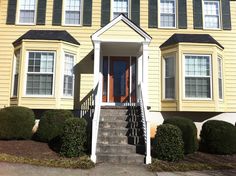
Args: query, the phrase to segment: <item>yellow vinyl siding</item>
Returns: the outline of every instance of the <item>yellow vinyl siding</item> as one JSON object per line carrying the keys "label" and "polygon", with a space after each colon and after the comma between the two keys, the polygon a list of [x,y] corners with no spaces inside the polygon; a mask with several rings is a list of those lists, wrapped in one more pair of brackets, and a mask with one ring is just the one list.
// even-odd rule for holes
{"label": "yellow vinyl siding", "polygon": [[[193,30],[193,15],[192,0],[187,0],[187,19],[188,29],[154,29],[148,28],[148,0],[140,0],[140,27],[152,37],[152,41],[149,46],[148,77],[148,86],[149,106],[151,106],[151,111],[171,110],[175,109],[174,103],[167,104],[166,102],[162,102],[162,89],[161,56],[161,52],[159,46],[169,38],[173,33],[202,34],[209,34],[225,47],[223,55],[224,98],[222,102],[217,103],[218,109],[220,111],[235,112],[236,106],[236,39],[235,41],[236,33],[236,2],[231,0],[231,6],[232,30],[228,31],[222,30]],[[93,84],[93,61],[91,52],[93,51],[93,47],[90,36],[102,27],[100,26],[101,14],[101,0],[93,0],[92,23],[92,27],[86,27],[52,26],[53,0],[47,0],[46,21],[46,25],[31,26],[21,25],[6,25],[7,6],[8,2],[7,0],[2,0],[0,3],[0,81],[0,108],[10,105],[11,86],[12,72],[11,74],[14,48],[11,43],[14,41],[26,32],[31,29],[60,30],[66,30],[80,42],[77,59],[78,67],[83,71],[77,70],[76,80],[75,81],[77,86],[75,92],[75,100],[77,104],[82,99],[91,91]],[[72,108],[72,105],[66,101],[61,101],[59,96],[56,105],[55,101],[50,99],[46,100],[45,99],[23,98],[19,99],[20,104],[34,108],[40,107],[43,108],[50,106],[57,108],[65,107],[66,108]],[[203,108],[195,109],[194,102],[179,102],[186,111],[194,110],[199,111],[215,111],[215,104],[209,101],[203,103],[207,108]],[[127,31],[115,29],[120,36],[127,36]],[[114,37],[114,31],[107,31],[106,36],[109,39]],[[19,85],[19,89],[23,89],[23,85]],[[82,64],[86,69],[81,67]]]}

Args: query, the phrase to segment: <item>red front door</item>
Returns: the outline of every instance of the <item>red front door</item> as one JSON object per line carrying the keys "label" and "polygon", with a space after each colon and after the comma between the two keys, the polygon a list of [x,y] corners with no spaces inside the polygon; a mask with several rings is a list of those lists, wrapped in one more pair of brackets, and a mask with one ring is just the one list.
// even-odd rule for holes
{"label": "red front door", "polygon": [[121,102],[119,103],[129,102],[129,93],[130,75],[129,69],[130,67],[130,62],[129,57],[111,57],[110,64],[110,78],[109,98],[109,102]]}

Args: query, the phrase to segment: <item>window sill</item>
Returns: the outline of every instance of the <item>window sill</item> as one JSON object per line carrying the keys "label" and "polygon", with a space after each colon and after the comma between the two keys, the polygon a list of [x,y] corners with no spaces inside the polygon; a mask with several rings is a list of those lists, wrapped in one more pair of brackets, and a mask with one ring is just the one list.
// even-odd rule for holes
{"label": "window sill", "polygon": [[17,23],[14,25],[19,26],[36,26],[36,23]]}
{"label": "window sill", "polygon": [[183,101],[215,101],[211,98],[184,98]]}
{"label": "window sill", "polygon": [[48,95],[42,96],[44,95],[25,95],[21,97],[24,98],[46,98],[55,99],[54,95]]}
{"label": "window sill", "polygon": [[80,24],[76,25],[77,24],[62,24],[63,27],[82,27],[84,25]]}

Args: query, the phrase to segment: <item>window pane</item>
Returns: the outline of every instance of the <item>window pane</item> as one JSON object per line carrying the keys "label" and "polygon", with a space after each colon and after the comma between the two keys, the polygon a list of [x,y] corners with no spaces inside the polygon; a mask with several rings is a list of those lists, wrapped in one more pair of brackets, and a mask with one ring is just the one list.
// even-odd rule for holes
{"label": "window pane", "polygon": [[64,79],[63,94],[66,96],[72,96],[73,94],[73,88],[74,82],[73,84],[74,77],[73,79],[74,72],[73,74],[74,60],[74,55],[69,54],[65,54],[64,67]]}
{"label": "window pane", "polygon": [[27,86],[26,93],[29,95],[50,95],[52,94],[53,80],[53,75],[40,75],[28,74],[27,79]]}
{"label": "window pane", "polygon": [[222,78],[223,80],[222,75],[222,59],[220,58],[218,58],[218,83],[219,91],[218,89],[219,93],[219,98],[222,99],[223,99],[223,83]]}
{"label": "window pane", "polygon": [[204,4],[204,13],[205,27],[208,28],[217,28],[221,27],[219,25],[220,14],[219,9],[219,1],[205,1]]}
{"label": "window pane", "polygon": [[175,97],[175,61],[173,57],[171,58],[165,58],[165,98],[169,99],[167,98],[174,99]]}
{"label": "window pane", "polygon": [[122,13],[126,16],[128,17],[128,13],[129,5],[128,0],[114,0],[113,3],[113,18],[117,17],[118,16]]}
{"label": "window pane", "polygon": [[175,0],[161,0],[160,5],[160,23],[161,27],[175,27],[175,23],[176,9],[176,4]]}
{"label": "window pane", "polygon": [[66,0],[65,11],[65,24],[76,24],[76,25],[80,24],[80,14],[81,4],[81,0]]}
{"label": "window pane", "polygon": [[34,23],[35,15],[36,0],[21,0],[20,3],[20,8],[19,13],[20,11],[19,18],[19,22],[22,23]]}

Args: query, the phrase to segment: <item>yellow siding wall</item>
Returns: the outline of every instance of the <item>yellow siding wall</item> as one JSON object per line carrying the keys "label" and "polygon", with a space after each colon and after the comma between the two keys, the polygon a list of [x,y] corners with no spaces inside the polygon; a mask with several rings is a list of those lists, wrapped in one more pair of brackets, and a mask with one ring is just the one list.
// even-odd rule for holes
{"label": "yellow siding wall", "polygon": [[[77,78],[77,91],[81,93],[75,97],[76,101],[80,101],[91,91],[93,83],[93,61],[91,58],[91,52],[93,47],[90,36],[100,28],[101,0],[93,0],[92,27],[79,27],[57,26],[52,26],[52,14],[53,0],[47,0],[46,26],[6,25],[7,0],[1,0],[0,3],[0,108],[10,105],[11,75],[13,55],[13,49],[12,42],[14,41],[23,34],[30,29],[53,29],[66,30],[80,42],[80,49],[78,61],[78,67],[83,71],[77,71],[81,74]],[[161,53],[159,47],[166,40],[174,33],[207,33],[211,35],[220,43],[225,47],[224,54],[224,81],[225,87],[224,104],[227,108],[224,110],[234,112],[236,111],[236,39],[236,1],[231,1],[232,31],[210,30],[193,30],[193,15],[192,0],[187,0],[187,9],[188,29],[148,29],[148,0],[141,0],[140,5],[140,20],[141,28],[147,32],[153,38],[149,48],[148,86],[149,104],[152,108],[151,111],[161,111]],[[38,101],[31,99],[28,105],[37,108]],[[47,105],[50,100],[42,101],[42,105]],[[125,35],[127,31],[119,31],[119,35]],[[81,64],[88,67],[86,69],[81,68]],[[191,108],[192,104],[186,104],[187,107]],[[69,105],[65,101],[65,106]]]}

